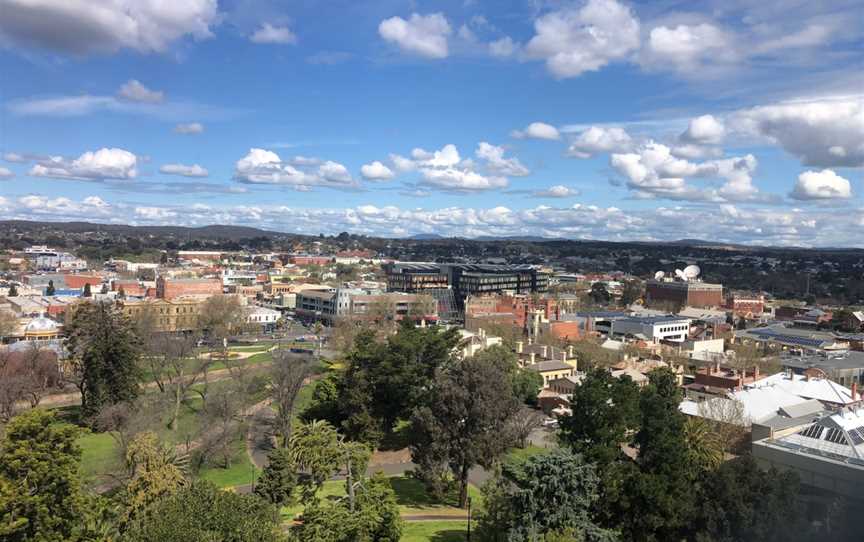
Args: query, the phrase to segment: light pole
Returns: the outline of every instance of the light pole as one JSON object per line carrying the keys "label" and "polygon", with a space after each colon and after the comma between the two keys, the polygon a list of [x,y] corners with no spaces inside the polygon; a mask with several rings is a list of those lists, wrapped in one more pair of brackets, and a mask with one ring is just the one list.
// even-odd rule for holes
{"label": "light pole", "polygon": [[471,498],[470,495],[467,499],[468,522],[467,525],[467,537],[465,541],[470,542],[471,538]]}

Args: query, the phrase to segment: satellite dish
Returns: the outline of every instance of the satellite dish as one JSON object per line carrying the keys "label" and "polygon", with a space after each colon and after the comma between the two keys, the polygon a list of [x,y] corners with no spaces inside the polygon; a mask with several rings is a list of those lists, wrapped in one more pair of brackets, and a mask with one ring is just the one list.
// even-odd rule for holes
{"label": "satellite dish", "polygon": [[665,272],[663,271],[657,271],[654,276],[654,279],[657,280],[662,280],[665,276]]}
{"label": "satellite dish", "polygon": [[675,276],[682,280],[687,280],[686,275],[685,277],[684,272],[680,269],[675,269]]}
{"label": "satellite dish", "polygon": [[689,265],[683,270],[683,274],[686,280],[693,280],[697,278],[701,272],[701,269],[696,265]]}

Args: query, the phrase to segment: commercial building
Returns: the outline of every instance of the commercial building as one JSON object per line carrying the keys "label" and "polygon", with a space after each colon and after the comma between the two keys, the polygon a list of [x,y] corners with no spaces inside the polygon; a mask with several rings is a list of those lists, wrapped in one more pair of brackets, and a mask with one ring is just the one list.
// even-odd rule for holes
{"label": "commercial building", "polygon": [[719,307],[724,305],[723,288],[722,284],[715,284],[698,281],[680,281],[664,279],[646,281],[646,302],[651,305],[660,305],[669,304],[681,307],[689,306],[698,308],[709,307]]}
{"label": "commercial building", "polygon": [[634,316],[612,320],[610,335],[615,336],[631,336],[655,343],[662,341],[683,342],[687,339],[691,323],[691,319],[674,316],[654,316],[642,317]]}
{"label": "commercial building", "polygon": [[832,380],[842,385],[851,387],[856,382],[859,388],[864,388],[864,352],[856,351],[841,351],[843,352],[801,353],[788,353],[781,356],[780,361],[783,367],[797,374],[804,374],[809,370],[818,370]]}
{"label": "commercial building", "polygon": [[154,331],[167,332],[175,332],[192,331],[198,329],[199,314],[205,300],[200,297],[185,297],[187,298],[165,299],[125,300],[120,302],[121,310],[126,317],[132,319],[143,318],[148,312],[154,326]]}
{"label": "commercial building", "polygon": [[459,312],[464,312],[465,302],[471,296],[487,295],[508,292],[519,294],[541,293],[547,290],[549,282],[549,274],[532,265],[448,264],[413,263],[394,263],[383,265],[387,276],[388,290],[410,293],[419,293],[430,290],[451,289]]}
{"label": "commercial building", "polygon": [[296,314],[302,318],[317,319],[332,323],[338,318],[346,318],[362,320],[377,320],[383,318],[392,318],[398,320],[409,317],[427,321],[434,321],[438,319],[436,303],[429,296],[394,292],[388,293],[372,293],[366,290],[341,288],[333,291],[306,290],[296,293]]}
{"label": "commercial building", "polygon": [[222,280],[218,279],[170,279],[160,276],[156,282],[156,297],[160,299],[171,300],[183,296],[210,296],[220,294],[223,292]]}

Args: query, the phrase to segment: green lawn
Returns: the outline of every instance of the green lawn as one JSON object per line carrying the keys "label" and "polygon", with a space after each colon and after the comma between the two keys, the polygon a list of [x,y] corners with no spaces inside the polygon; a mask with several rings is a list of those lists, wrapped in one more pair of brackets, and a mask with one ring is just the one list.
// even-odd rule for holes
{"label": "green lawn", "polygon": [[464,521],[428,521],[408,522],[404,525],[401,542],[461,542],[467,540],[466,535],[467,523]]}
{"label": "green lawn", "polygon": [[245,449],[245,442],[241,441],[234,456],[230,466],[228,469],[218,466],[210,466],[202,468],[198,473],[199,478],[210,481],[221,488],[226,488],[243,485],[251,484],[253,481],[253,475],[256,480],[260,475],[261,471],[254,467]]}
{"label": "green lawn", "polygon": [[535,455],[550,453],[550,449],[539,447],[530,444],[524,448],[512,448],[507,454],[504,460],[505,463],[519,463],[524,461]]}
{"label": "green lawn", "polygon": [[[446,503],[437,502],[427,491],[420,481],[406,476],[396,476],[388,478],[394,490],[401,514],[406,515],[441,515],[459,517],[465,516],[465,510],[456,507],[456,495],[452,496]],[[323,499],[345,497],[345,481],[326,481],[317,495]],[[281,511],[283,519],[288,520],[295,518],[303,512],[303,503],[298,501],[289,506],[283,507]],[[469,485],[469,494],[475,507],[482,501],[482,495],[477,488]]]}
{"label": "green lawn", "polygon": [[116,440],[109,433],[89,433],[79,438],[78,443],[82,450],[81,473],[87,481],[99,483],[101,475],[116,472],[123,467],[122,460],[117,450]]}

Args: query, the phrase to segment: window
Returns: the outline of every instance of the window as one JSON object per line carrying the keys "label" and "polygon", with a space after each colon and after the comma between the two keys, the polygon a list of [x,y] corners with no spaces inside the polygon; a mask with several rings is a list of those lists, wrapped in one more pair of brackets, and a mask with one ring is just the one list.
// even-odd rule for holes
{"label": "window", "polygon": [[838,444],[848,444],[847,440],[845,436],[841,430],[834,428],[830,428],[824,440]]}
{"label": "window", "polygon": [[822,426],[814,424],[809,427],[799,432],[800,435],[808,438],[819,439],[821,435],[825,428]]}

